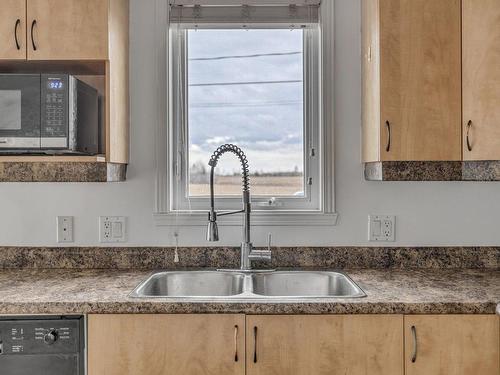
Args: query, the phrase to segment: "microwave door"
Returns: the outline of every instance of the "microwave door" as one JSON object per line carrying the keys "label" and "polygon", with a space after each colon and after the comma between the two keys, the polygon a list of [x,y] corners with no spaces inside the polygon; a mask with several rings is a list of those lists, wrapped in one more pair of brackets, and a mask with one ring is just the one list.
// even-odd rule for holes
{"label": "microwave door", "polygon": [[40,115],[40,75],[6,74],[0,74],[0,150],[5,149],[23,150],[40,148],[40,130],[41,126]]}

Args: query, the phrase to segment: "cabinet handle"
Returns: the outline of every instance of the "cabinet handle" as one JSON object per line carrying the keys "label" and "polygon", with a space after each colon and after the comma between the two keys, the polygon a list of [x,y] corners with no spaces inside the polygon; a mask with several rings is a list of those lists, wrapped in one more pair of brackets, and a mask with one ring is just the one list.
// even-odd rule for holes
{"label": "cabinet handle", "polygon": [[254,336],[254,351],[253,362],[256,363],[257,363],[257,337],[258,329],[255,325],[253,330]]}
{"label": "cabinet handle", "polygon": [[234,350],[235,348],[234,355],[234,361],[237,362],[238,362],[239,358],[238,357],[238,335],[239,327],[240,326],[236,325],[234,327]]}
{"label": "cabinet handle", "polygon": [[467,148],[470,153],[472,150],[472,146],[470,142],[470,130],[472,126],[472,120],[469,120],[468,124],[467,125],[467,131],[466,138]]}
{"label": "cabinet handle", "polygon": [[20,50],[21,48],[18,38],[18,29],[21,24],[21,20],[19,19],[18,18],[15,24],[15,28],[14,33],[16,46],[17,50]]}
{"label": "cabinet handle", "polygon": [[390,152],[391,146],[391,126],[389,121],[386,121],[386,125],[388,136],[388,138],[386,148],[386,152]]}
{"label": "cabinet handle", "polygon": [[416,327],[412,325],[411,329],[413,341],[413,351],[411,359],[412,363],[415,363],[417,358],[417,338]]}
{"label": "cabinet handle", "polygon": [[33,49],[35,52],[37,49],[37,47],[35,43],[34,36],[34,27],[36,26],[37,22],[36,20],[33,20],[31,27],[31,37]]}

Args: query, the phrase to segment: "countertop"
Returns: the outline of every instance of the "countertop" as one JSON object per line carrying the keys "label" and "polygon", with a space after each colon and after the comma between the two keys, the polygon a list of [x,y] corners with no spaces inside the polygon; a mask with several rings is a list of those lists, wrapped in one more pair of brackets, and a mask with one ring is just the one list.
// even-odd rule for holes
{"label": "countertop", "polygon": [[127,296],[141,281],[154,272],[146,270],[37,269],[0,270],[0,314],[58,314],[81,313],[236,313],[259,314],[463,314],[495,314],[497,305],[500,301],[500,269],[376,269],[360,269],[344,270],[367,294],[367,298],[349,299],[318,299],[270,301],[235,300],[231,302],[195,301],[160,299],[138,299]]}

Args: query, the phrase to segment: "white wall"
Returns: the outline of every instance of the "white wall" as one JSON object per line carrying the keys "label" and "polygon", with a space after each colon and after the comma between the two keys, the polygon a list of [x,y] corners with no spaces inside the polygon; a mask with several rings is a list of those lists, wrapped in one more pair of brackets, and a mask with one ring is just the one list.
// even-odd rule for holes
{"label": "white wall", "polygon": [[[364,181],[360,155],[361,94],[360,89],[360,0],[336,0],[336,202],[339,219],[337,227],[273,229],[275,243],[281,245],[366,245],[367,217],[368,213],[397,215],[397,245],[415,246],[442,245],[500,245],[500,183],[381,183]],[[129,219],[129,246],[173,245],[173,228],[155,227],[152,217],[154,197],[154,129],[155,125],[154,32],[154,5],[152,0],[131,0],[131,158],[127,183],[118,184],[0,184],[0,245],[26,245],[55,246],[55,216],[60,215],[75,215],[75,245],[98,245],[98,215],[126,215]],[[180,228],[180,245],[204,245],[204,228]],[[221,228],[221,245],[238,245],[240,240],[239,228]],[[262,246],[267,232],[266,228],[255,228],[253,232],[255,243]]]}

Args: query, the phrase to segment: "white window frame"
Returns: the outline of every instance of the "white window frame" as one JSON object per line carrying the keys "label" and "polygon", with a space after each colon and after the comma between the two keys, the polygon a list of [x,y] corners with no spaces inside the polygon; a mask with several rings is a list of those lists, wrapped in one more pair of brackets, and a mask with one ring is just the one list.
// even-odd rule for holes
{"label": "white window frame", "polygon": [[[304,119],[303,123],[304,145],[303,149],[304,171],[304,196],[260,196],[252,194],[253,211],[262,210],[300,210],[321,211],[321,183],[319,143],[320,136],[319,99],[319,59],[318,48],[314,48],[319,44],[319,29],[304,29],[304,49],[305,53],[304,66]],[[192,196],[188,198],[189,180],[189,169],[190,163],[188,159],[189,149],[188,139],[189,131],[187,111],[185,107],[187,95],[185,82],[187,61],[186,55],[187,39],[187,34],[190,28],[181,27],[171,31],[171,55],[176,59],[180,58],[183,63],[172,63],[171,82],[172,113],[173,119],[170,125],[170,132],[172,141],[170,145],[171,155],[174,165],[171,171],[176,176],[170,176],[171,196],[171,210],[184,212],[205,211],[210,205],[208,196],[200,197]],[[216,207],[220,210],[237,210],[241,208],[241,196],[216,196]],[[266,24],[265,29],[287,29],[282,25],[274,25]],[[208,28],[235,28],[220,24],[216,25],[212,24]],[[206,162],[208,170],[208,157]]]}
{"label": "white window frame", "polygon": [[[304,139],[306,143],[304,148],[306,188],[308,176],[313,179],[312,189],[316,188],[318,192],[310,191],[306,193],[307,198],[277,198],[278,204],[267,205],[268,198],[252,196],[253,208],[252,225],[278,226],[297,225],[335,225],[337,221],[334,202],[333,105],[324,105],[333,102],[333,61],[333,25],[334,1],[323,1],[320,10],[320,32],[307,30],[305,40],[312,36],[313,43],[305,43],[305,48],[311,48],[315,43],[321,43],[320,52],[314,56],[316,69],[304,69],[307,74],[318,74],[321,87],[306,88],[304,99],[318,109],[305,104]],[[185,113],[171,111],[167,109],[179,104],[174,93],[177,88],[175,82],[169,82],[172,76],[166,67],[174,67],[172,49],[182,50],[169,36],[169,8],[167,0],[156,0],[156,39],[157,63],[156,76],[158,84],[157,97],[158,119],[156,135],[156,196],[154,217],[157,225],[173,225],[196,226],[206,225],[208,205],[208,197],[191,197],[187,200],[179,199],[177,194],[186,195],[188,166],[185,156],[187,151],[187,133],[179,134],[172,124],[183,122],[178,117],[186,118]],[[241,197],[231,198],[225,197],[216,199],[216,209],[221,210],[240,208]],[[235,216],[220,217],[220,225],[241,225],[241,217]],[[319,162],[308,164],[308,155],[313,147]],[[182,150],[176,149],[180,137],[185,140]],[[179,177],[182,184],[179,192],[177,181]],[[315,121],[317,126],[313,127],[305,125]],[[178,160],[182,160],[183,166],[177,165]],[[310,95],[317,96],[310,102]],[[180,176],[172,171],[181,171]],[[305,82],[311,82],[310,77]],[[320,95],[322,100],[316,100]]]}

